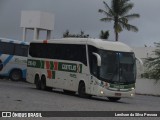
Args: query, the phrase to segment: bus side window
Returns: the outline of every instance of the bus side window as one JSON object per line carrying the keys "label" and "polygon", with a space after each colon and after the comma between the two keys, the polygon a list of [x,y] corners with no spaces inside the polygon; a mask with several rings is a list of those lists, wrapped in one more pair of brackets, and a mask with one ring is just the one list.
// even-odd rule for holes
{"label": "bus side window", "polygon": [[13,55],[14,53],[14,44],[12,43],[1,42],[0,45],[0,52],[4,54],[9,54]]}
{"label": "bus side window", "polygon": [[86,46],[84,45],[76,45],[75,52],[75,58],[76,60],[81,62],[85,65],[87,65],[87,61],[86,50]]}
{"label": "bus side window", "polygon": [[19,56],[23,56],[27,57],[28,51],[28,45],[16,44],[15,43],[15,47],[14,54]]}
{"label": "bus side window", "polygon": [[38,44],[32,43],[30,44],[29,55],[31,55],[33,57],[40,57],[41,52],[40,54],[41,50],[39,49],[43,47]]}
{"label": "bus side window", "polygon": [[97,48],[93,47],[95,46],[90,46],[89,44],[88,48],[89,58],[90,69],[90,73],[95,76],[98,77],[97,74],[98,74],[98,70],[97,61],[96,57],[91,53],[95,52],[96,53],[97,52]]}
{"label": "bus side window", "polygon": [[98,72],[97,59],[94,55],[92,55],[91,68],[91,73],[95,76],[97,77],[98,76]]}

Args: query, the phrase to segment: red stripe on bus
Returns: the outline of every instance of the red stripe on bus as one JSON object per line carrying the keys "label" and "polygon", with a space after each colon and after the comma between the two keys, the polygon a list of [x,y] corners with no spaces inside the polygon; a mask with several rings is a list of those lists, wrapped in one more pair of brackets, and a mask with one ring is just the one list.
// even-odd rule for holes
{"label": "red stripe on bus", "polygon": [[50,69],[50,61],[46,61],[46,69]]}
{"label": "red stripe on bus", "polygon": [[52,77],[52,71],[51,70],[47,70],[47,78],[51,79]]}
{"label": "red stripe on bus", "polygon": [[58,62],[54,62],[54,70],[58,70]]}
{"label": "red stripe on bus", "polygon": [[43,43],[48,43],[48,40],[43,40]]}

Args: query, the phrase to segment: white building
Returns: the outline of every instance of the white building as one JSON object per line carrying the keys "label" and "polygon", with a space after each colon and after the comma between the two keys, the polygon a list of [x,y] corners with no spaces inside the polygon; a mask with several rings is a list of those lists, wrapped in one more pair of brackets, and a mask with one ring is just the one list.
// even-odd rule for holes
{"label": "white building", "polygon": [[23,41],[27,40],[26,39],[27,31],[29,30],[33,30],[34,36],[33,34],[33,38],[34,40],[39,39],[40,30],[41,31],[46,32],[46,39],[51,39],[51,33],[54,29],[54,15],[50,13],[43,12],[37,11],[22,11],[21,16],[21,25],[20,25],[23,29]]}
{"label": "white building", "polygon": [[[137,61],[137,74],[136,89],[136,93],[139,94],[152,95],[156,95],[160,96],[160,81],[156,82],[154,81],[156,80],[151,79],[141,78],[141,73],[142,75],[147,68],[144,67],[144,64],[142,67]],[[154,52],[151,51],[155,51],[156,47],[134,47],[133,50],[135,53],[136,57],[142,59],[140,60],[144,61],[144,58],[151,57],[155,57],[155,56]]]}
{"label": "white building", "polygon": [[[133,50],[135,54],[136,58],[138,58],[142,60],[143,63],[145,59],[145,58],[152,57],[154,57],[155,56],[153,51],[155,50],[155,47],[133,47]],[[141,74],[143,74],[146,68],[145,69],[144,65],[142,66],[137,60],[137,77],[140,78],[141,78]]]}

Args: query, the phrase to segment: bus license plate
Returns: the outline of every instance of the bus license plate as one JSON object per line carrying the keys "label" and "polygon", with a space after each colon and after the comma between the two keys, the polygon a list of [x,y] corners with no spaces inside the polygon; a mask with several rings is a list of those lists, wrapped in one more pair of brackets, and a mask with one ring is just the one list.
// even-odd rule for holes
{"label": "bus license plate", "polygon": [[115,93],[115,96],[121,96],[121,93]]}

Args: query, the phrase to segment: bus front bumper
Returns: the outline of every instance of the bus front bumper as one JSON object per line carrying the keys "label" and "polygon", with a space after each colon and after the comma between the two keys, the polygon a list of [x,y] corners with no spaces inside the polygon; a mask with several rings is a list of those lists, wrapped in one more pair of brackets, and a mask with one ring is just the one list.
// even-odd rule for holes
{"label": "bus front bumper", "polygon": [[98,91],[97,96],[101,96],[105,97],[103,96],[110,97],[120,97],[125,98],[125,97],[129,98],[133,98],[135,95],[135,89],[131,90],[113,90],[100,87],[99,88],[97,91],[97,93]]}

